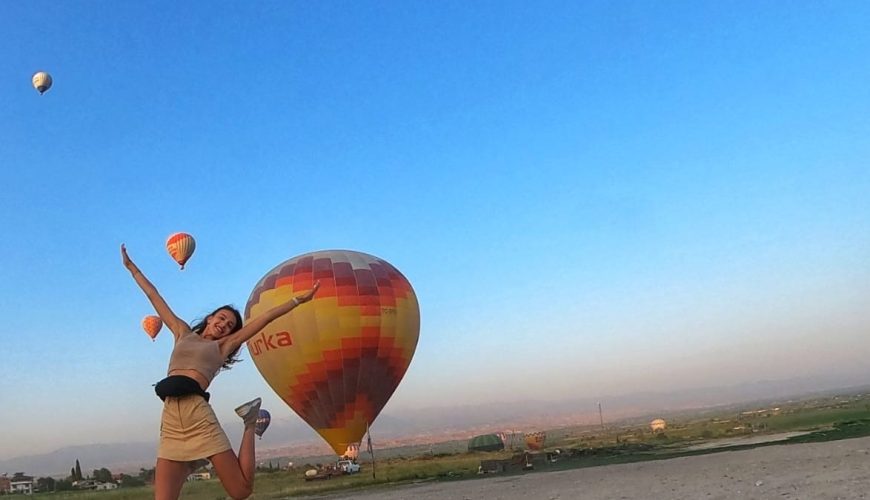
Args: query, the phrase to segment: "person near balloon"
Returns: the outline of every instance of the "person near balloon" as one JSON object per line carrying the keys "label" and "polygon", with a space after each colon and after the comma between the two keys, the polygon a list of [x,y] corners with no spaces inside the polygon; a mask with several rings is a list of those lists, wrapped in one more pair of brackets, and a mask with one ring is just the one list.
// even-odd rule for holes
{"label": "person near balloon", "polygon": [[233,499],[246,498],[252,493],[255,468],[255,450],[254,437],[260,412],[260,397],[236,408],[236,413],[244,420],[244,431],[238,455],[233,450],[208,401],[210,396],[206,390],[217,373],[235,363],[240,346],[274,320],[313,298],[319,287],[318,281],[311,290],[264,312],[243,325],[241,314],[231,306],[221,306],[192,327],[176,316],[154,286],[131,260],[124,245],[121,245],[122,262],[149,300],[162,321],[174,335],[175,343],[169,362],[168,376],[156,384],[155,390],[164,403],[154,485],[156,500],[177,499],[192,468],[202,459],[209,459],[225,490]]}

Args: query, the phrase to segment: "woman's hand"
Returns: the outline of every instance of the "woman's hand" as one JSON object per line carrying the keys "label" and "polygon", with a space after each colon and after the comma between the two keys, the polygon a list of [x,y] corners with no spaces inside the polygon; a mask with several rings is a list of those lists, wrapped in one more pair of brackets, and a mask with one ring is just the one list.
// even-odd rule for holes
{"label": "woman's hand", "polygon": [[311,290],[292,299],[276,306],[255,317],[249,321],[239,330],[226,338],[230,339],[221,346],[222,351],[231,352],[258,333],[270,323],[279,317],[290,312],[301,304],[312,300],[321,285],[317,280]]}
{"label": "woman's hand", "polygon": [[121,250],[122,262],[125,267],[132,272],[136,269],[135,265],[129,257],[127,253],[125,245],[121,243]]}
{"label": "woman's hand", "polygon": [[296,303],[298,305],[309,301],[313,298],[320,286],[320,281],[316,281],[312,289],[302,295],[298,296],[293,299]]}
{"label": "woman's hand", "polygon": [[130,272],[137,285],[141,288],[163,322],[172,332],[176,340],[183,334],[190,330],[189,326],[182,320],[176,316],[154,286],[144,275],[132,261],[127,253],[125,245],[121,244],[120,250],[123,264]]}

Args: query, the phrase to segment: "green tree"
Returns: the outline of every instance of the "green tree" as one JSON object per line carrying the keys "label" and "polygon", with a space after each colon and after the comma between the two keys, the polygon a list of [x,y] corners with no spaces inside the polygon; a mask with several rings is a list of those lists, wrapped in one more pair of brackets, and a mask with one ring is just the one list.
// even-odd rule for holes
{"label": "green tree", "polygon": [[80,464],[78,459],[76,459],[75,467],[74,470],[74,474],[75,480],[80,480],[84,477],[82,477]]}
{"label": "green tree", "polygon": [[144,483],[149,484],[153,482],[154,478],[155,468],[148,469],[140,468],[140,472],[139,472],[138,476]]}
{"label": "green tree", "polygon": [[51,492],[55,490],[55,486],[56,480],[50,477],[41,477],[37,479],[37,485],[38,489],[42,492]]}
{"label": "green tree", "polygon": [[55,490],[58,491],[68,491],[73,489],[72,482],[73,481],[65,480],[57,480],[55,484]]}
{"label": "green tree", "polygon": [[91,477],[95,480],[104,483],[113,482],[112,474],[109,470],[105,468],[95,469],[93,472]]}
{"label": "green tree", "polygon": [[121,474],[119,482],[120,487],[131,487],[144,486],[146,481],[138,477],[134,477],[126,474]]}

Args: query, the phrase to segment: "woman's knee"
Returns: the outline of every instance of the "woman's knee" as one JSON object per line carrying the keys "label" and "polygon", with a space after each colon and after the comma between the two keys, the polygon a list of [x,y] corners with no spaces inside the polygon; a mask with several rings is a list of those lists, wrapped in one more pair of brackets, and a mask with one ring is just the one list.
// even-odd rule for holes
{"label": "woman's knee", "polygon": [[253,490],[252,484],[238,484],[231,487],[227,488],[227,493],[235,500],[243,500],[247,498],[252,494]]}

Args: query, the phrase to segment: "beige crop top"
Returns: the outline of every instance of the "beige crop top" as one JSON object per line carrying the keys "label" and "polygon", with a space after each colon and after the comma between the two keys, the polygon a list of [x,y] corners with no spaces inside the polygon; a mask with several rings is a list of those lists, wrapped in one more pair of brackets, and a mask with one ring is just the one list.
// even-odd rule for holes
{"label": "beige crop top", "polygon": [[170,374],[173,370],[184,369],[192,369],[203,375],[210,383],[218,373],[225,360],[220,351],[220,347],[217,341],[205,339],[189,330],[179,338],[171,354],[168,371]]}

